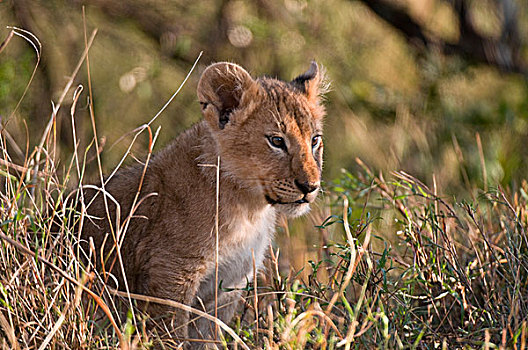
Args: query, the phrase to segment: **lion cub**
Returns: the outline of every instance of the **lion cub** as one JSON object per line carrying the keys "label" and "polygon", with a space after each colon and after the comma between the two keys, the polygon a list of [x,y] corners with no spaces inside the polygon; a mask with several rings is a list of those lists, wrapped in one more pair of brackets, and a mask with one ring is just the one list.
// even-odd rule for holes
{"label": "lion cub", "polygon": [[[312,62],[310,70],[289,82],[263,77],[254,80],[242,66],[230,63],[215,63],[202,72],[197,91],[204,119],[177,137],[175,141],[152,158],[145,172],[142,165],[118,171],[105,185],[105,191],[88,188],[84,190],[88,216],[84,223],[82,238],[87,241],[93,239],[97,252],[97,267],[114,275],[122,291],[126,280],[130,292],[174,300],[214,314],[215,262],[216,169],[205,165],[215,165],[220,156],[219,211],[219,281],[225,289],[243,287],[253,274],[252,251],[258,267],[262,264],[266,249],[272,238],[277,215],[282,214],[293,217],[305,214],[316,197],[320,187],[323,147],[322,139],[324,108],[320,99],[323,87],[323,77],[316,63]],[[152,316],[170,315],[178,329],[173,333],[179,338],[212,338],[212,323],[203,319],[189,323],[189,313],[150,303],[146,311]],[[218,315],[226,323],[232,318],[239,295],[235,292],[224,292],[218,289]],[[115,241],[120,245],[120,257],[116,256]],[[125,277],[122,273],[120,259],[124,267]]]}

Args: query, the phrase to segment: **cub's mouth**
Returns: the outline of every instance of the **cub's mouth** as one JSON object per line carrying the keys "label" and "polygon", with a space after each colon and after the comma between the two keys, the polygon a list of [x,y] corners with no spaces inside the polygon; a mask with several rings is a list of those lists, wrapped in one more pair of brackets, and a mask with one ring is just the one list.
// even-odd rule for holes
{"label": "cub's mouth", "polygon": [[314,192],[306,194],[307,195],[299,195],[302,196],[300,199],[289,201],[285,200],[281,200],[280,198],[275,199],[270,196],[271,195],[265,194],[265,198],[268,203],[272,205],[296,205],[309,204],[313,202],[317,196],[318,191],[314,191]]}
{"label": "cub's mouth", "polygon": [[278,212],[283,214],[291,218],[298,217],[307,213],[310,209],[310,204],[314,201],[318,191],[314,191],[312,193],[304,195],[300,194],[294,198],[286,200],[280,197],[276,199],[266,193],[265,197],[266,201],[275,208]]}
{"label": "cub's mouth", "polygon": [[283,204],[299,204],[310,203],[304,198],[302,198],[298,200],[289,202],[287,201],[282,201],[279,199],[274,199],[269,196],[270,195],[265,195],[265,198],[268,203],[272,205]]}

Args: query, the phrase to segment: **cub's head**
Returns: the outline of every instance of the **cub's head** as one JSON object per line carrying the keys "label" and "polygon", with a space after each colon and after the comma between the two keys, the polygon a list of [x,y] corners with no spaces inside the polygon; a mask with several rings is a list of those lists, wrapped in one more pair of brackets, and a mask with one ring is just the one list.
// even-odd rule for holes
{"label": "cub's head", "polygon": [[316,63],[313,61],[308,71],[289,82],[268,78],[253,79],[248,72],[240,66],[230,63],[217,63],[210,66],[203,73],[198,86],[197,92],[204,117],[217,143],[221,159],[221,170],[242,187],[253,191],[263,200],[274,206],[277,210],[290,216],[297,216],[306,213],[319,192],[322,167],[323,143],[322,139],[324,108],[321,103],[321,95],[324,88],[324,77]]}

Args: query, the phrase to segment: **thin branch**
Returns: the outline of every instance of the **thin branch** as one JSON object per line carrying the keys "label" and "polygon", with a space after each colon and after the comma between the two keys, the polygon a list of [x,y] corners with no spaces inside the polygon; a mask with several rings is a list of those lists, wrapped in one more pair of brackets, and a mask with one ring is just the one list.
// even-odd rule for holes
{"label": "thin branch", "polygon": [[501,36],[497,39],[481,35],[475,28],[471,20],[467,1],[463,0],[450,1],[459,21],[459,40],[454,43],[447,42],[429,32],[425,26],[409,15],[406,9],[394,2],[387,0],[359,0],[378,16],[402,34],[409,43],[415,46],[418,50],[425,51],[435,48],[443,54],[463,57],[470,62],[476,64],[486,64],[495,67],[504,72],[528,75],[527,64],[522,60],[519,49],[521,44],[519,36],[516,7],[513,1],[509,0],[505,1],[501,7],[504,17]]}

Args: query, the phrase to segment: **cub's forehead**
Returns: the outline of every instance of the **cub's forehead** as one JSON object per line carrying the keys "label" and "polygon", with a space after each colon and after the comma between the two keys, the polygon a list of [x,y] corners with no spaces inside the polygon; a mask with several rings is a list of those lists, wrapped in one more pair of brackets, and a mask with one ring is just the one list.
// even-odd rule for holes
{"label": "cub's forehead", "polygon": [[293,85],[287,82],[276,79],[264,77],[256,80],[266,93],[268,98],[274,102],[278,103],[280,102],[292,104],[305,102],[307,103],[306,99],[301,91]]}
{"label": "cub's forehead", "polygon": [[282,124],[282,129],[287,128],[287,124],[291,122],[295,123],[301,131],[314,131],[322,128],[322,125],[313,117],[312,112],[313,107],[306,97],[303,92],[290,83],[270,78],[261,78],[256,81],[261,85],[265,93],[266,103],[268,104],[275,119]]}

